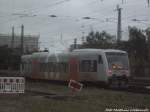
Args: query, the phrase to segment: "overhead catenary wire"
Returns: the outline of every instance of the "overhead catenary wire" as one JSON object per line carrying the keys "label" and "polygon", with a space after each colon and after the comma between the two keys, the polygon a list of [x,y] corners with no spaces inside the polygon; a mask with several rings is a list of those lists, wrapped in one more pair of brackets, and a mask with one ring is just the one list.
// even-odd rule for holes
{"label": "overhead catenary wire", "polygon": [[[12,15],[11,13],[11,18],[6,21],[4,21],[5,23],[9,22],[13,20],[20,19],[21,16],[22,18],[24,14],[24,17],[34,17],[38,15],[34,14],[40,10],[42,9],[38,8],[32,8],[34,9],[25,10],[21,10],[17,12],[15,12],[13,11]],[[53,4],[49,4],[44,7],[44,9],[53,7],[61,4],[67,2],[71,0],[63,0],[59,1],[57,0],[57,2]],[[15,19],[14,17],[13,19],[13,15],[16,15]],[[13,4],[13,8],[12,11],[14,9],[14,2]],[[18,17],[19,15],[19,19]]]}
{"label": "overhead catenary wire", "polygon": [[[61,3],[61,2],[60,1],[60,3]],[[15,20],[15,19],[14,18],[14,20]]]}
{"label": "overhead catenary wire", "polygon": [[[93,19],[93,20],[90,20],[90,21],[95,21],[95,22],[92,22],[96,24],[92,26],[96,27],[95,25],[99,25],[97,24],[98,23],[98,20],[95,19],[95,20]],[[68,17],[66,16],[66,20],[71,20],[71,19],[73,20],[74,18],[73,17]],[[36,11],[41,9],[29,10],[29,13],[30,11],[33,13],[33,12],[36,12]],[[63,18],[64,19],[62,16],[58,17],[60,20]],[[36,18],[40,18],[40,16],[37,15],[37,16],[35,16]],[[89,23],[89,21],[86,21],[85,24],[88,24]],[[84,20],[81,19],[80,21],[81,21],[81,24]],[[86,29],[87,29],[87,27],[90,27],[88,25],[86,25]],[[43,22],[43,20],[39,21],[41,23]],[[115,20],[112,20],[112,22],[111,23],[113,23]],[[37,22],[34,23],[33,25],[37,24]],[[105,21],[100,23],[105,23]],[[13,16],[14,20],[16,19]],[[46,16],[48,16],[46,15],[45,17],[47,18]],[[46,22],[44,24],[47,24]],[[80,25],[80,22],[78,24]],[[143,23],[140,23],[140,24],[143,24]],[[47,8],[50,9],[50,8]],[[93,14],[94,12],[92,13]],[[25,18],[25,17],[22,17]],[[50,23],[47,23],[50,24]],[[46,7],[45,7],[46,8]],[[19,18],[18,19],[19,19]],[[78,18],[77,19],[78,19]],[[97,21],[97,22],[96,21]],[[100,21],[99,22],[100,22]],[[109,21],[108,21],[109,22]],[[32,25],[31,25],[32,26]]]}

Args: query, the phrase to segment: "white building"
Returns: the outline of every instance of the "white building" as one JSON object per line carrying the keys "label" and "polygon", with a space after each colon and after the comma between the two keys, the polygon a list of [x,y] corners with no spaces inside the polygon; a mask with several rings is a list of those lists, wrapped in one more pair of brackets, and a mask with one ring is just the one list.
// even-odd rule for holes
{"label": "white building", "polygon": [[[37,35],[24,35],[23,41],[24,39],[23,43],[24,47],[24,52],[28,52],[26,51],[31,52],[38,51],[39,49],[39,37],[41,36]],[[12,46],[12,36],[8,34],[0,34],[0,46],[5,46],[5,45],[9,47],[10,49]],[[13,48],[20,48],[21,44],[21,36],[19,35],[15,35],[14,38],[13,44]]]}

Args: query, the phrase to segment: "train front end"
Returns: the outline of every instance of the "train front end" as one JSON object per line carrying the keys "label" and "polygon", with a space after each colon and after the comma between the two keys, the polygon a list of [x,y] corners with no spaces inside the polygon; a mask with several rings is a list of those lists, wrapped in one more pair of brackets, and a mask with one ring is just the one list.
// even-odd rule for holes
{"label": "train front end", "polygon": [[127,88],[128,87],[129,77],[130,77],[129,64],[128,56],[127,52],[123,51],[119,51],[121,52],[106,52],[106,57],[108,66],[107,73],[108,80],[109,86],[114,87],[120,87]]}

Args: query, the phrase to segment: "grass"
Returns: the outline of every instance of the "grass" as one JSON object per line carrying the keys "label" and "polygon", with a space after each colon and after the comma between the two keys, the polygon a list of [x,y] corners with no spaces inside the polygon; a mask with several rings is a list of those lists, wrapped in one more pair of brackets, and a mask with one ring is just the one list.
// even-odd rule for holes
{"label": "grass", "polygon": [[[106,108],[114,108],[121,109],[126,108],[124,109],[135,108],[149,108],[150,110],[150,95],[142,94],[138,94],[126,92],[122,92],[110,90],[106,90],[98,88],[93,87],[89,87],[87,88],[83,88],[82,92],[77,93],[75,97],[67,97],[63,99],[59,98],[55,99],[53,98],[49,98],[38,95],[33,95],[33,96],[27,93],[23,95],[12,95],[3,96],[5,95],[0,96],[0,110],[3,112],[83,112],[81,111],[90,112],[101,112],[105,111]],[[28,89],[34,88],[35,90],[37,89],[42,91],[45,90],[50,92],[54,92],[60,94],[69,94],[69,90],[67,86],[58,85],[50,84],[43,84],[45,85],[38,83],[35,84],[31,83],[26,86],[31,88]]]}

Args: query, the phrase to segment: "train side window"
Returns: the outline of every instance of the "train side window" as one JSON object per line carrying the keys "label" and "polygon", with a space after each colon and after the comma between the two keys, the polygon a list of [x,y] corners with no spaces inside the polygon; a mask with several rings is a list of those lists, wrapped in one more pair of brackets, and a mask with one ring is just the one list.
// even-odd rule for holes
{"label": "train side window", "polygon": [[45,63],[45,72],[48,72],[48,63]]}
{"label": "train side window", "polygon": [[27,71],[26,68],[26,63],[24,63],[24,71],[26,72]]}
{"label": "train side window", "polygon": [[52,64],[52,72],[55,72],[55,67],[56,69],[54,61]]}
{"label": "train side window", "polygon": [[51,72],[54,72],[54,63],[52,61],[51,66]]}
{"label": "train side window", "polygon": [[61,63],[60,64],[60,72],[66,73],[67,71],[67,63],[63,62]]}
{"label": "train side window", "polygon": [[42,63],[40,63],[40,72],[42,72]]}
{"label": "train side window", "polygon": [[97,70],[97,61],[95,60],[82,60],[80,64],[80,71],[83,72],[96,72]]}
{"label": "train side window", "polygon": [[26,70],[28,74],[28,62],[26,65]]}
{"label": "train side window", "polygon": [[80,71],[83,72],[89,72],[90,70],[91,61],[89,60],[82,60],[80,66]]}
{"label": "train side window", "polygon": [[53,63],[52,72],[56,72],[56,63]]}
{"label": "train side window", "polygon": [[98,62],[99,64],[103,64],[102,56],[100,54],[98,57]]}
{"label": "train side window", "polygon": [[95,60],[93,60],[91,66],[91,71],[93,72],[97,72],[97,61]]}
{"label": "train side window", "polygon": [[56,68],[56,72],[59,72],[59,63],[57,63],[55,64]]}
{"label": "train side window", "polygon": [[24,71],[26,72],[27,71],[26,68],[26,63],[24,63]]}
{"label": "train side window", "polygon": [[49,63],[49,68],[48,66],[49,72],[52,72],[52,66],[53,68],[52,64],[54,63],[50,62]]}
{"label": "train side window", "polygon": [[52,66],[50,62],[48,64],[48,72],[52,72],[51,71]]}
{"label": "train side window", "polygon": [[68,69],[68,65],[65,61],[64,65],[63,70],[64,68],[64,73],[67,73]]}
{"label": "train side window", "polygon": [[[40,72],[44,72],[45,70],[45,63],[40,63]],[[36,67],[36,69],[37,69],[37,68]]]}
{"label": "train side window", "polygon": [[67,72],[67,63],[61,62],[62,63],[57,63],[49,62],[48,64],[48,68],[49,70],[47,71],[52,72],[63,72],[63,73]]}
{"label": "train side window", "polygon": [[21,67],[22,71],[24,71],[25,67],[24,69],[25,64],[22,62]]}
{"label": "train side window", "polygon": [[29,61],[29,74],[31,71],[31,63]]}
{"label": "train side window", "polygon": [[27,63],[27,72],[29,72],[29,63]]}
{"label": "train side window", "polygon": [[60,65],[59,70],[60,72],[64,72],[64,63],[61,62]]}

